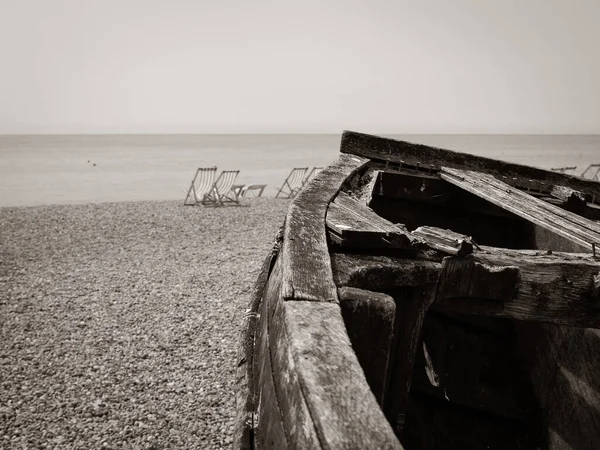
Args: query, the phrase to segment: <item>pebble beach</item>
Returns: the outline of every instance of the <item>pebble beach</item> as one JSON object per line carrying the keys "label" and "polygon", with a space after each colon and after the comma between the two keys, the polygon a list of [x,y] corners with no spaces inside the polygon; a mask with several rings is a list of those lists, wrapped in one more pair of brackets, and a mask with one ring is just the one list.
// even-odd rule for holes
{"label": "pebble beach", "polygon": [[180,201],[133,202],[0,208],[0,449],[195,449],[230,448],[235,407],[234,380],[236,344],[239,324],[257,273],[290,204],[287,200],[261,198],[244,201],[240,207],[184,207]]}

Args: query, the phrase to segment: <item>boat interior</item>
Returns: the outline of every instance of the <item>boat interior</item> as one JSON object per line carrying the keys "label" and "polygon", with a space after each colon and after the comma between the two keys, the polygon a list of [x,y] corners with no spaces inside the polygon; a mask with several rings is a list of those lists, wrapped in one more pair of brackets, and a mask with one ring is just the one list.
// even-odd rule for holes
{"label": "boat interior", "polygon": [[595,244],[600,242],[600,209],[594,190],[581,190],[549,180],[497,174],[492,167],[440,167],[404,154],[404,161],[371,161],[368,168],[348,179],[327,210],[328,244],[343,317],[353,347],[373,393],[404,448],[408,450],[433,449],[492,449],[597,448],[600,443],[600,347],[598,286],[600,282]]}
{"label": "boat interior", "polygon": [[234,444],[235,448],[388,448],[412,450],[600,449],[600,183],[578,177],[417,144],[351,132],[343,133],[339,160],[322,170],[293,200],[276,244],[263,265],[242,327],[238,364],[238,413]]}

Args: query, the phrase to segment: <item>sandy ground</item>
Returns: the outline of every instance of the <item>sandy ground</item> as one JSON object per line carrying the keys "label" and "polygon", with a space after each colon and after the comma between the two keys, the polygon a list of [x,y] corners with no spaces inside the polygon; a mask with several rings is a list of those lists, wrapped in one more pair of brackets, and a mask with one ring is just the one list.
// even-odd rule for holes
{"label": "sandy ground", "polygon": [[0,209],[0,449],[50,448],[61,449],[115,449],[230,448],[235,403],[234,394],[235,345],[240,319],[245,309],[251,287],[290,202],[282,200],[263,198],[250,201],[240,207],[210,208],[182,206],[180,202],[121,203]]}

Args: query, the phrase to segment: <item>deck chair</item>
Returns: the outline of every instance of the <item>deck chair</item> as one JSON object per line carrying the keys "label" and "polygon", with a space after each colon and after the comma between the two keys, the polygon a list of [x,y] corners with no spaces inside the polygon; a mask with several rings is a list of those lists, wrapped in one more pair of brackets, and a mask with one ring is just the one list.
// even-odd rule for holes
{"label": "deck chair", "polygon": [[584,171],[581,175],[581,177],[586,178],[588,178],[594,180],[600,180],[599,178],[600,168],[600,163],[595,163],[597,164],[590,164]]}
{"label": "deck chair", "polygon": [[235,190],[233,189],[235,181],[240,171],[238,170],[223,170],[214,183],[212,188],[209,193],[205,195],[202,201],[202,205],[209,205],[220,206],[226,203],[232,203],[239,204],[239,190]]}
{"label": "deck chair", "polygon": [[188,189],[186,197],[184,201],[184,205],[196,205],[202,201],[205,195],[211,191],[214,184],[217,169],[216,165],[215,167],[203,168],[198,168],[191,183],[190,188]]}
{"label": "deck chair", "polygon": [[313,178],[320,173],[323,169],[323,167],[313,167],[306,177],[304,178],[303,183],[303,187]]}
{"label": "deck chair", "polygon": [[555,172],[569,174],[569,172],[571,172],[577,169],[577,166],[567,166],[569,167],[565,167],[551,168],[550,170]]}
{"label": "deck chair", "polygon": [[285,180],[281,187],[279,188],[277,193],[275,197],[277,198],[281,194],[282,198],[293,198],[300,190],[303,186],[304,181],[307,170],[308,172],[308,167],[301,168],[293,168],[293,169]]}

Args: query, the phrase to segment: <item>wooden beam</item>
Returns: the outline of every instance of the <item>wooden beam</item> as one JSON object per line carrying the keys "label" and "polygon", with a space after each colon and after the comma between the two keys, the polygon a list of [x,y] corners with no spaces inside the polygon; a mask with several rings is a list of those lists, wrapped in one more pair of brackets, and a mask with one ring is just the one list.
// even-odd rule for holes
{"label": "wooden beam", "polygon": [[395,225],[373,212],[370,208],[362,204],[345,193],[340,192],[332,203],[328,207],[326,220],[328,231],[333,242],[344,247],[373,249],[378,248],[410,248],[414,240],[406,229],[399,225]]}
{"label": "wooden beam", "polygon": [[387,377],[396,308],[395,300],[387,294],[349,287],[343,287],[338,290],[342,315],[352,346],[363,369],[368,383],[380,406],[383,406],[385,390],[387,386]]}
{"label": "wooden beam", "polygon": [[529,182],[550,185],[558,184],[570,187],[600,199],[600,183],[578,177],[528,166],[516,164],[444,149],[349,131],[345,131],[342,136],[341,152],[360,156],[381,162],[385,166],[386,162],[398,164],[408,164],[415,167],[419,166],[426,171],[437,171],[443,166],[453,168],[475,170],[491,174],[495,176],[509,184],[517,186],[519,182]]}
{"label": "wooden beam", "polygon": [[476,251],[472,256],[463,258],[449,257],[444,259],[437,297],[432,309],[460,313],[503,317],[520,320],[529,320],[581,327],[600,328],[600,300],[595,282],[600,276],[600,261],[583,254],[556,253],[548,254],[543,252],[510,250],[482,247],[482,251]]}
{"label": "wooden beam", "polygon": [[458,256],[464,256],[473,253],[473,243],[470,237],[456,233],[450,230],[427,226],[421,226],[413,231],[411,234],[424,241],[425,244],[434,249],[447,254]]}
{"label": "wooden beam", "polygon": [[282,255],[284,266],[282,289],[284,298],[288,299],[337,302],[337,289],[333,282],[325,227],[326,213],[329,202],[333,199],[346,179],[366,166],[367,162],[364,158],[341,154],[337,161],[320,172],[293,200],[286,217]]}
{"label": "wooden beam", "polygon": [[441,269],[441,263],[433,261],[417,260],[386,256],[358,254],[331,253],[334,281],[338,287],[347,286],[370,290],[381,291],[406,287],[424,286],[437,283]]}
{"label": "wooden beam", "polygon": [[600,224],[539,200],[520,191],[496,179],[490,175],[478,172],[441,168],[440,177],[513,213],[550,231],[572,241],[591,252],[594,246],[600,247]]}
{"label": "wooden beam", "polygon": [[284,230],[281,228],[270,253],[265,259],[258,276],[246,311],[242,320],[238,342],[236,373],[236,413],[234,425],[233,442],[234,449],[249,450],[254,447],[252,442],[256,425],[254,416],[256,412],[256,390],[258,385],[256,377],[254,354],[255,350],[255,337],[259,314],[259,307],[264,295],[271,270],[280,250]]}

